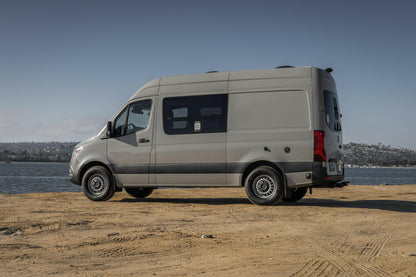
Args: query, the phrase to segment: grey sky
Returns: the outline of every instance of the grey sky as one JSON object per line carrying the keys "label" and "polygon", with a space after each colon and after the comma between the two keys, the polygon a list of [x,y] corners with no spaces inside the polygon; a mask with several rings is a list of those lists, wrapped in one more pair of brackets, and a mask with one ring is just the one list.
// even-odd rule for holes
{"label": "grey sky", "polygon": [[333,75],[337,82],[343,119],[344,141],[351,142],[381,143],[416,149],[416,112],[414,106],[416,102],[416,56],[415,15],[416,5],[414,1],[110,1],[2,1],[0,8],[0,141],[75,141],[84,139],[96,133],[132,94],[150,79],[163,76],[198,73],[214,70],[220,71],[271,68],[281,65],[334,67]]}

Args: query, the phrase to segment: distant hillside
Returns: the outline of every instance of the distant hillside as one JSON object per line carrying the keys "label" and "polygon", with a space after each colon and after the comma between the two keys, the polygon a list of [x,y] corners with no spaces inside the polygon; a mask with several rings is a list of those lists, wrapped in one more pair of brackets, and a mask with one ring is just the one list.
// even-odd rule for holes
{"label": "distant hillside", "polygon": [[73,149],[77,142],[24,142],[22,143],[0,143],[0,161],[23,161],[27,162],[31,161],[42,162],[69,162]]}
{"label": "distant hillside", "polygon": [[[394,148],[380,144],[373,145],[358,143],[349,143],[344,145],[345,164],[348,164],[364,166],[364,165],[385,166],[416,166],[416,151],[402,148]],[[73,149],[77,142],[29,142],[27,143],[0,143],[0,161],[31,161],[54,162],[69,162]]]}
{"label": "distant hillside", "polygon": [[402,148],[392,148],[392,147],[383,145],[380,143],[376,145],[371,144],[355,143],[344,144],[344,149],[345,163],[347,164],[358,165],[363,166],[363,165],[386,166],[416,166],[416,151],[408,149]]}

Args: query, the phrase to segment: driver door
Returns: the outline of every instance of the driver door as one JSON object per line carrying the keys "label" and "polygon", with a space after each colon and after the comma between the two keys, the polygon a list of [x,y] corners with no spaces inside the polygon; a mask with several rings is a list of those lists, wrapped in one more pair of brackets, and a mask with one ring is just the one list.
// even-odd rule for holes
{"label": "driver door", "polygon": [[107,152],[107,156],[113,167],[118,181],[124,186],[136,186],[149,184],[150,157],[153,144],[153,127],[154,121],[153,117],[154,109],[154,97],[150,97],[136,102],[132,102],[125,106],[113,122],[113,137],[108,139]]}

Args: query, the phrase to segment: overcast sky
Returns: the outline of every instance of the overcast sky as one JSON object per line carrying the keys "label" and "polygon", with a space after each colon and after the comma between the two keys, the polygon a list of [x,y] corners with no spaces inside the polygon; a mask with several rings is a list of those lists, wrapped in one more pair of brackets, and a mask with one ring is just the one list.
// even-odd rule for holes
{"label": "overcast sky", "polygon": [[0,0],[0,142],[25,141],[80,141],[98,132],[134,92],[151,79],[165,76],[198,73],[214,70],[222,71],[271,68],[281,65],[331,67],[337,84],[343,118],[344,142],[382,143],[388,145],[416,149],[416,1],[335,1],[275,1],[212,1],[88,1],[41,1]]}

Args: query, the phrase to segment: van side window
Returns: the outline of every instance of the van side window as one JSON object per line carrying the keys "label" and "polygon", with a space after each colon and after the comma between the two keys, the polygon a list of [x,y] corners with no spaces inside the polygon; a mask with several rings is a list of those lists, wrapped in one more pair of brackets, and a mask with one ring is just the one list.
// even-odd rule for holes
{"label": "van side window", "polygon": [[337,97],[335,93],[330,91],[324,91],[325,116],[325,120],[328,127],[333,131],[342,131],[339,107]]}
{"label": "van side window", "polygon": [[114,136],[119,137],[117,136],[122,136],[130,134],[147,128],[149,121],[151,109],[152,101],[150,100],[145,100],[143,101],[136,102],[127,106],[117,117],[114,122]]}
{"label": "van side window", "polygon": [[163,125],[165,133],[170,135],[179,134],[207,133],[226,132],[227,128],[227,120],[228,98],[228,94],[221,94],[219,95],[207,95],[183,97],[171,97],[163,99]]}
{"label": "van side window", "polygon": [[115,120],[114,125],[114,136],[120,136],[124,135],[125,131],[125,125],[127,114],[127,108],[125,108],[117,117]]}
{"label": "van side window", "polygon": [[146,100],[130,104],[129,109],[126,134],[130,134],[144,129],[147,128],[149,121],[152,101],[150,100]]}

